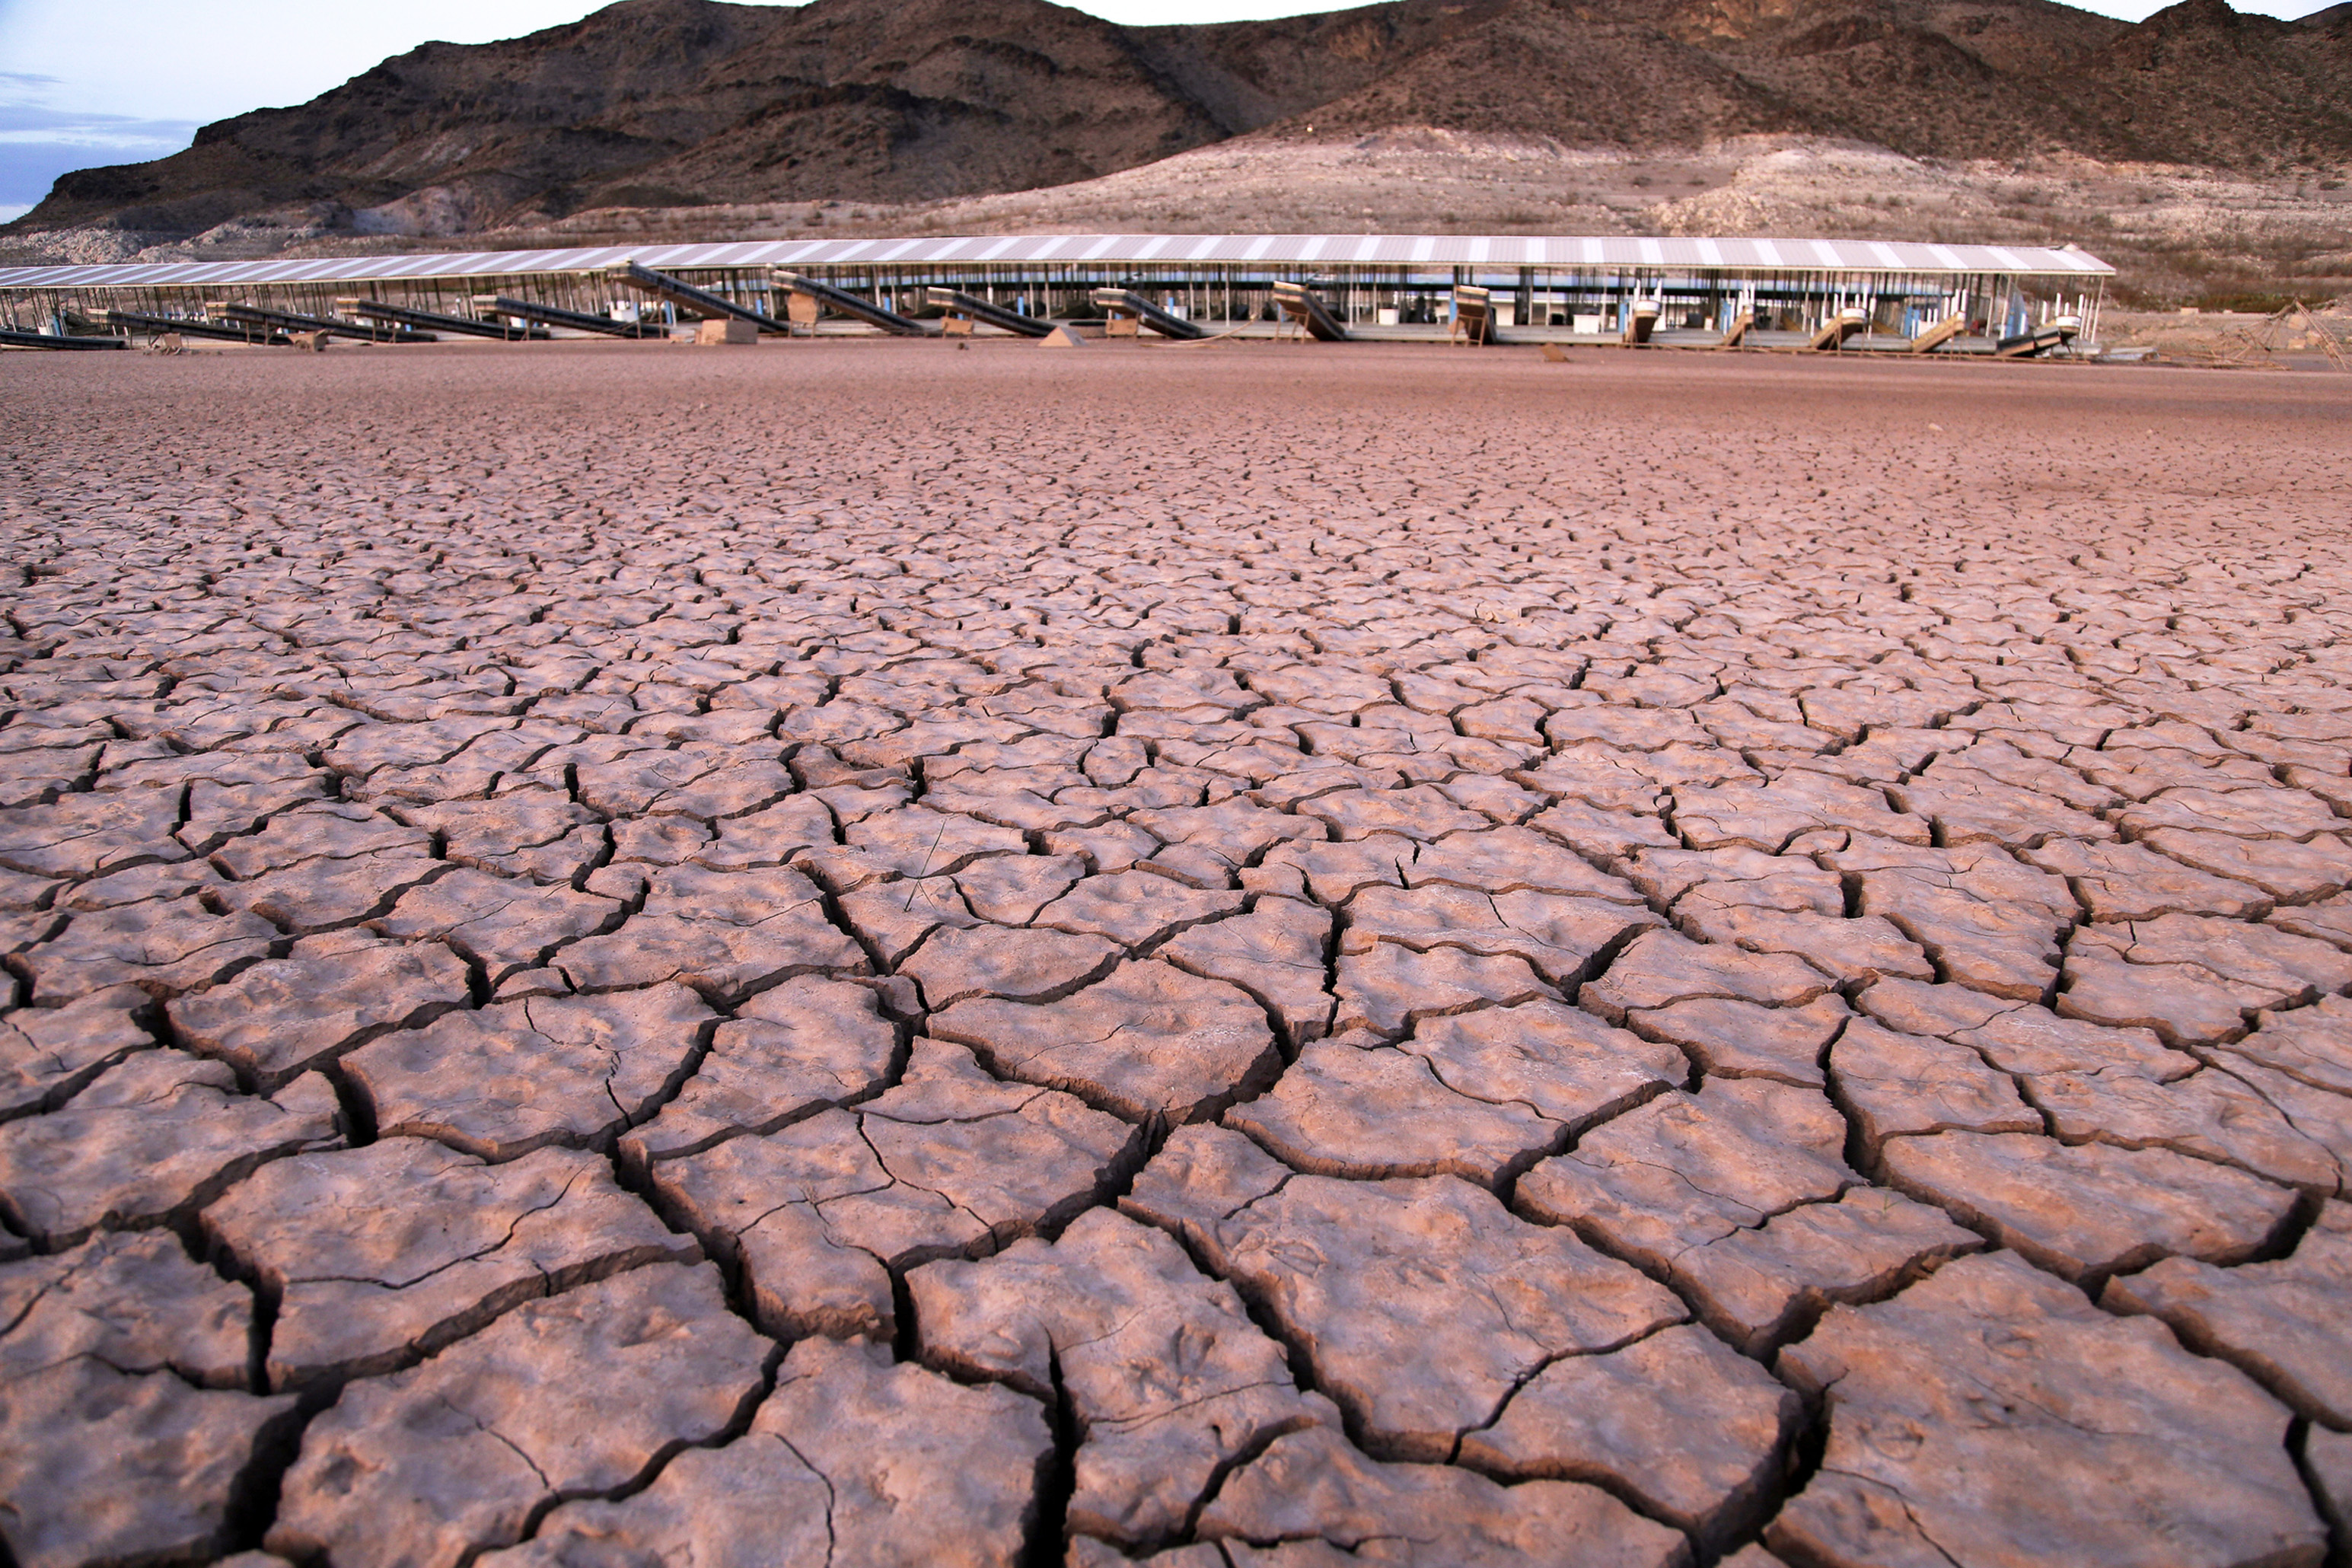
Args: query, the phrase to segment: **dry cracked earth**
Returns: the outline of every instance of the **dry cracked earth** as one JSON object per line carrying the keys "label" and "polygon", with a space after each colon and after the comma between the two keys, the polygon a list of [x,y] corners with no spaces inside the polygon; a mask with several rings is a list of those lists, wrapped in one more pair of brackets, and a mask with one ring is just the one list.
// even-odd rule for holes
{"label": "dry cracked earth", "polygon": [[10,360],[0,506],[0,1531],[18,1568],[212,1561],[533,1568],[1003,1563],[1318,1568],[1334,1564],[2296,1565],[2342,1557],[2352,1480],[2352,600],[2345,395],[2308,378],[1394,350],[825,343],[714,354],[635,344]]}

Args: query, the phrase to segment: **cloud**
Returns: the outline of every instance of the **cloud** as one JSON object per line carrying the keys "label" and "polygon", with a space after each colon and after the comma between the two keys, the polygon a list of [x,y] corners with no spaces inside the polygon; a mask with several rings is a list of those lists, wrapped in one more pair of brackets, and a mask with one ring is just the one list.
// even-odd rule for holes
{"label": "cloud", "polygon": [[13,221],[42,200],[58,176],[83,168],[144,162],[167,155],[189,145],[198,122],[53,106],[62,83],[55,77],[33,72],[0,71],[0,222]]}
{"label": "cloud", "polygon": [[168,151],[188,143],[198,122],[54,109],[36,104],[0,102],[0,142],[56,142],[99,147],[162,148]]}
{"label": "cloud", "polygon": [[16,209],[0,222],[9,221],[46,196],[56,179],[68,172],[96,166],[143,162],[175,152],[187,142],[184,134],[176,140],[118,141],[38,139],[0,135],[0,210]]}
{"label": "cloud", "polygon": [[5,223],[44,197],[58,176],[83,168],[142,163],[166,156],[189,145],[197,124],[192,121],[145,120],[116,115],[64,113],[21,105],[0,105],[0,208],[16,207]]}

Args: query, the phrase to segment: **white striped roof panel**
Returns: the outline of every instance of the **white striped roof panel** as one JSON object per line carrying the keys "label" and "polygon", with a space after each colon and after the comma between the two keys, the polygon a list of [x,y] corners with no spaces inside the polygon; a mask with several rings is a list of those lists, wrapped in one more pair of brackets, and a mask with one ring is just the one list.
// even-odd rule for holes
{"label": "white striped roof panel", "polygon": [[907,238],[797,240],[233,261],[0,268],[0,289],[189,287],[473,279],[601,270],[632,259],[655,268],[1046,264],[1121,265],[1153,261],[1279,268],[1287,266],[1570,267],[1639,271],[1671,269],[2106,276],[2114,268],[2081,249],[1764,237],[1223,235],[1042,235]]}

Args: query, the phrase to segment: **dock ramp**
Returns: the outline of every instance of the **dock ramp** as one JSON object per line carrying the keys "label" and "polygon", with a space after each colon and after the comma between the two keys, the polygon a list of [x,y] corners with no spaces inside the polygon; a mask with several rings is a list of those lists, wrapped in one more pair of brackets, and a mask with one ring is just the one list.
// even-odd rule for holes
{"label": "dock ramp", "polygon": [[512,341],[528,339],[544,341],[551,336],[543,327],[514,327],[502,321],[487,321],[414,309],[362,297],[338,298],[336,304],[352,317],[383,321],[416,330]]}
{"label": "dock ramp", "polygon": [[1817,331],[1806,345],[1809,352],[1840,352],[1848,341],[1862,334],[1867,328],[1868,317],[1866,312],[1857,308],[1848,308],[1841,310]]}
{"label": "dock ramp", "polygon": [[2000,341],[1996,346],[1995,356],[2001,359],[2027,358],[2037,357],[2070,343],[2079,330],[2079,320],[2070,316],[2058,318],[2038,328]]}
{"label": "dock ramp", "polygon": [[131,331],[157,337],[169,333],[222,341],[284,346],[291,342],[284,333],[262,327],[232,325],[199,319],[173,318],[110,309],[105,314],[106,323]]}
{"label": "dock ramp", "polygon": [[1274,300],[1287,324],[1294,324],[1305,332],[1322,342],[1347,342],[1349,335],[1345,326],[1314,290],[1303,284],[1278,280],[1273,286]]}
{"label": "dock ramp", "polygon": [[437,342],[436,335],[396,325],[380,326],[337,318],[310,316],[232,301],[206,301],[205,310],[216,319],[240,324],[249,324],[285,333],[310,332],[376,342]]}
{"label": "dock ramp", "polygon": [[1927,328],[1910,340],[1906,349],[1913,354],[1923,354],[1936,352],[1961,334],[1965,326],[1964,318],[1956,315],[1943,320]]}
{"label": "dock ramp", "polygon": [[632,339],[666,338],[670,329],[661,322],[628,321],[504,296],[477,295],[472,298],[477,308],[546,326]]}
{"label": "dock ramp", "polygon": [[[922,323],[828,284],[793,272],[777,271],[775,280],[797,298],[814,301],[895,335],[919,337],[934,335],[932,329]],[[808,324],[814,325],[813,315]],[[797,314],[790,319],[798,321]]]}
{"label": "dock ramp", "polygon": [[1148,298],[1133,290],[1113,288],[1099,288],[1092,290],[1091,301],[1116,319],[1123,314],[1162,336],[1183,341],[1198,340],[1208,335],[1203,328],[1151,303]]}
{"label": "dock ramp", "polygon": [[927,290],[928,302],[961,315],[968,322],[987,324],[1024,337],[1043,338],[1053,331],[1054,323],[1046,320],[1021,315],[961,291],[933,286]]}
{"label": "dock ramp", "polygon": [[789,335],[790,328],[786,322],[631,260],[610,274],[617,281],[708,317],[730,317],[749,321],[761,331],[779,335]]}
{"label": "dock ramp", "polygon": [[1717,347],[1729,349],[1741,347],[1746,337],[1755,325],[1755,316],[1753,310],[1742,313],[1733,320],[1723,334]]}
{"label": "dock ramp", "polygon": [[1448,342],[1465,342],[1473,345],[1496,343],[1491,290],[1483,287],[1464,285],[1455,287],[1452,292],[1454,313],[1448,328]]}
{"label": "dock ramp", "polygon": [[126,349],[129,345],[128,338],[112,335],[55,335],[0,328],[0,346],[41,350]]}

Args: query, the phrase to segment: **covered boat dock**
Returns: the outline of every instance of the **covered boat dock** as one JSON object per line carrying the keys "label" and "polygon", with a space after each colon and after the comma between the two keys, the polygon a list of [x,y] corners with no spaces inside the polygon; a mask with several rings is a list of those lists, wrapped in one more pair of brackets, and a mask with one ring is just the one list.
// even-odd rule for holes
{"label": "covered boat dock", "polygon": [[1097,291],[1126,291],[1170,319],[1218,333],[1275,336],[1283,319],[1282,298],[1305,288],[1349,340],[1446,340],[1461,291],[1485,290],[1490,342],[1802,349],[1829,334],[1834,351],[1908,350],[1987,354],[2065,321],[2082,342],[2095,342],[2109,266],[2079,248],[1790,238],[1360,235],[1063,235],[795,240],[0,268],[0,323],[16,331],[54,335],[105,331],[109,310],[162,321],[212,321],[230,307],[327,320],[352,311],[354,300],[436,316],[496,319],[488,300],[549,307],[536,321],[568,334],[558,311],[656,328],[702,315],[687,292],[644,289],[646,268],[680,281],[730,313],[780,322],[795,289],[819,300],[824,332],[873,332],[885,315],[939,330],[940,293],[962,295],[996,311],[1037,321],[1100,321]]}

